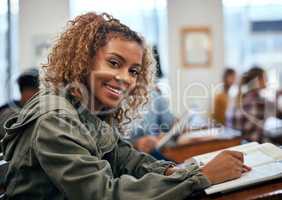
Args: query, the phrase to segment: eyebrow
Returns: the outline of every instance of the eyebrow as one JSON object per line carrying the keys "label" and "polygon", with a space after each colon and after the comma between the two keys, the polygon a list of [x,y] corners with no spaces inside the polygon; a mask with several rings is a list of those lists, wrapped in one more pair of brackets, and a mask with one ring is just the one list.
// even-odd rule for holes
{"label": "eyebrow", "polygon": [[[121,62],[126,62],[126,59],[117,53],[112,52],[108,54],[113,55],[117,57],[121,60],[123,61]],[[132,65],[136,67],[140,67],[143,65],[140,63],[136,63],[134,64]]]}

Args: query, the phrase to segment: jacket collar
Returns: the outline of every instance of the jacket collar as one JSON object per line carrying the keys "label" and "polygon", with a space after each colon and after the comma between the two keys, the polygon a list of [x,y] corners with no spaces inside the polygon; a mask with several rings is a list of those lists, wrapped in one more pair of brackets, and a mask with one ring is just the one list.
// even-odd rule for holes
{"label": "jacket collar", "polygon": [[97,144],[98,147],[102,154],[102,156],[107,153],[113,150],[113,149],[116,145],[118,140],[120,137],[120,135],[115,123],[114,122],[110,123],[109,123],[102,119],[102,117],[96,114],[91,113],[88,109],[84,107],[77,101],[71,96],[68,96],[67,98],[77,111],[80,119],[82,123],[86,126],[90,133],[92,137],[96,140]]}

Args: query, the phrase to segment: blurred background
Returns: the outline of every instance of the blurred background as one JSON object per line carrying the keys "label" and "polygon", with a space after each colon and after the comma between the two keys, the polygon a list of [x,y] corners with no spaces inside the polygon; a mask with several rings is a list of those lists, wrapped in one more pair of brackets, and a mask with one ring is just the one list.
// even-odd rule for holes
{"label": "blurred background", "polygon": [[[0,0],[0,105],[10,100],[19,98],[19,91],[16,80],[20,73],[30,68],[37,68],[45,62],[51,46],[56,37],[63,31],[67,21],[78,15],[89,11],[108,12],[145,36],[149,44],[157,47],[159,53],[160,61],[164,75],[161,86],[163,93],[169,100],[171,109],[175,115],[179,116],[186,110],[190,108],[199,109],[207,115],[211,115],[213,111],[213,100],[222,80],[222,74],[226,67],[234,69],[239,75],[249,69],[254,65],[258,65],[264,68],[267,73],[268,81],[266,93],[268,98],[273,98],[275,90],[282,85],[282,0],[154,0],[47,0]],[[182,30],[190,27],[206,27],[209,31],[211,39],[211,58],[208,66],[193,66],[188,67],[183,63],[182,40],[181,36]]]}

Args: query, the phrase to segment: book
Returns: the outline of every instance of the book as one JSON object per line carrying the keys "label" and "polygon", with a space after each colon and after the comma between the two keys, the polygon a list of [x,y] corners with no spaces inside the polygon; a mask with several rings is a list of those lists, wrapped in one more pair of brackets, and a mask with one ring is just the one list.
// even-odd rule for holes
{"label": "book", "polygon": [[[251,142],[253,143],[249,143],[233,147],[227,149],[242,152],[244,155],[244,163],[252,168],[252,170],[243,174],[240,178],[229,181],[211,186],[205,189],[205,194],[222,193],[229,192],[235,190],[248,186],[270,180],[282,177],[282,149],[270,143],[260,144],[256,142]],[[193,159],[199,166],[203,166],[207,163],[222,151],[226,149],[221,150],[193,157]]]}
{"label": "book", "polygon": [[182,134],[180,139],[187,140],[195,138],[207,137],[211,137],[217,139],[231,139],[242,136],[241,135],[241,132],[237,130],[230,128],[228,128],[223,126],[221,127],[213,127],[205,129],[193,130],[186,133]]}

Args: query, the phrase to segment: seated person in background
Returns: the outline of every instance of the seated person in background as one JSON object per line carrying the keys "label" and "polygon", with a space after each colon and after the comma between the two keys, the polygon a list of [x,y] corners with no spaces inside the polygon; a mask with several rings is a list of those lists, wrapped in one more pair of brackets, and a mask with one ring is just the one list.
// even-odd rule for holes
{"label": "seated person in background", "polygon": [[280,112],[282,109],[282,89],[280,89],[276,92],[276,95],[277,107]]}
{"label": "seated person in background", "polygon": [[142,118],[142,121],[139,121],[133,124],[133,129],[130,133],[131,141],[136,149],[142,152],[149,153],[158,159],[166,159],[155,149],[159,138],[158,137],[164,134],[170,130],[176,120],[176,119],[173,115],[169,110],[168,101],[162,95],[160,90],[156,87],[154,91],[151,92],[151,99],[148,106],[148,110]]}
{"label": "seated person in background", "polygon": [[67,30],[60,36],[52,50],[47,63],[44,67],[45,71],[42,91],[26,104],[16,116],[7,120],[4,127],[7,133],[2,141],[4,159],[9,162],[9,169],[5,181],[7,199],[41,199],[74,200],[113,199],[178,200],[185,199],[197,191],[201,191],[208,186],[237,178],[250,169],[243,164],[243,154],[235,151],[225,151],[221,153],[201,168],[197,165],[192,163],[181,169],[175,167],[173,162],[159,161],[147,154],[141,153],[132,148],[121,136],[125,122],[132,121],[134,115],[145,102],[141,95],[147,98],[152,82],[152,55],[143,38],[118,20],[105,13],[99,15],[95,13],[88,13],[77,17],[68,23]]}
{"label": "seated person in background", "polygon": [[159,55],[156,45],[153,48],[153,54],[156,61],[156,77],[157,81],[155,84],[155,86],[150,95],[150,98],[145,112],[143,112],[142,120],[136,121],[132,126],[132,131],[129,133],[130,141],[136,149],[142,152],[149,153],[158,159],[165,159],[158,150],[155,149],[160,136],[170,130],[176,119],[170,111],[169,108],[169,103],[167,99],[162,95],[161,91],[158,86],[158,82],[163,76],[163,74],[160,63]]}
{"label": "seated person in background", "polygon": [[0,107],[0,139],[2,139],[5,135],[3,127],[4,123],[5,120],[14,114],[16,114],[23,106],[34,94],[38,92],[39,88],[39,73],[37,69],[29,69],[21,74],[17,80],[20,92],[20,100],[15,100],[4,105]]}
{"label": "seated person in background", "polygon": [[234,69],[228,68],[224,71],[223,76],[223,91],[216,95],[214,102],[214,114],[213,116],[216,121],[217,122],[221,124],[225,124],[225,119],[226,111],[228,106],[229,98],[229,91],[232,85],[235,83],[236,79],[236,73]]}
{"label": "seated person in background", "polygon": [[268,117],[273,116],[281,117],[281,113],[278,111],[275,103],[269,101],[261,95],[262,89],[266,88],[266,73],[262,68],[258,67],[254,67],[242,75],[240,82],[239,91],[235,103],[231,105],[227,112],[227,127],[233,128],[241,131],[245,140],[250,141],[254,141],[263,142],[264,138],[263,131],[264,133],[264,123]]}

